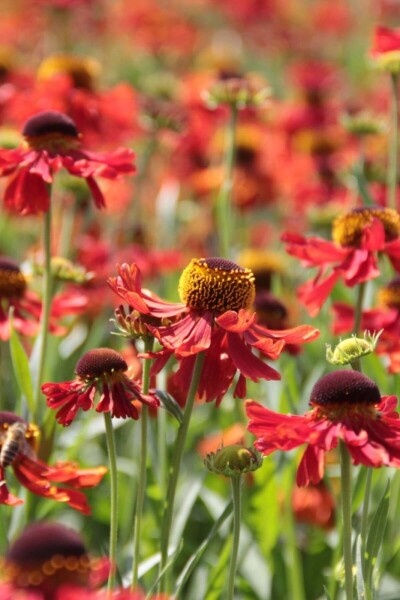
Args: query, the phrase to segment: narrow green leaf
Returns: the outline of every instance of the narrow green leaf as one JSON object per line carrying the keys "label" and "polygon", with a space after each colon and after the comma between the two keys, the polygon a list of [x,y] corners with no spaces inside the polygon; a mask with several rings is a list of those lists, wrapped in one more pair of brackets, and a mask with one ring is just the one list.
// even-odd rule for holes
{"label": "narrow green leaf", "polygon": [[156,395],[159,400],[164,408],[177,420],[180,425],[183,419],[183,414],[181,409],[179,405],[173,397],[168,393],[162,390],[156,389]]}
{"label": "narrow green leaf", "polygon": [[325,586],[323,587],[326,600],[332,600],[332,598],[329,593],[327,588]]}
{"label": "narrow green leaf", "polygon": [[175,593],[176,598],[179,598],[184,586],[201,558],[216,535],[221,526],[232,512],[232,502],[230,502],[221,515],[214,523],[209,533],[197,549],[195,553],[192,554],[178,578]]}
{"label": "narrow green leaf", "polygon": [[357,597],[359,600],[363,600],[367,597],[366,594],[364,582],[363,568],[362,551],[362,542],[361,537],[359,534],[356,541],[356,577],[357,593]]}
{"label": "narrow green leaf", "polygon": [[15,330],[13,322],[13,310],[11,307],[9,315],[11,332],[10,337],[10,350],[12,363],[15,376],[17,383],[22,395],[26,399],[29,411],[32,416],[34,413],[34,404],[33,387],[28,358],[24,348]]}
{"label": "narrow green leaf", "polygon": [[364,580],[367,588],[372,588],[372,583],[373,571],[376,564],[379,551],[383,538],[386,526],[388,514],[390,493],[390,481],[388,480],[386,488],[381,500],[371,522],[369,533],[367,539],[364,559],[365,563],[365,575]]}

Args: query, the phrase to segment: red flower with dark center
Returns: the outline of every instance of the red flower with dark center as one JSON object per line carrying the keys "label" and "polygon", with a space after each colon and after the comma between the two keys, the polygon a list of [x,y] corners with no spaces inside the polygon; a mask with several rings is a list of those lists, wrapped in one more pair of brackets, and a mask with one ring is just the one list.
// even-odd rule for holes
{"label": "red flower with dark center", "polygon": [[134,402],[136,400],[151,407],[159,407],[159,402],[153,393],[143,394],[140,385],[128,377],[125,373],[129,368],[121,354],[109,348],[98,348],[89,351],[83,355],[76,365],[76,379],[59,383],[44,383],[41,390],[47,398],[47,404],[51,409],[58,410],[56,417],[58,422],[65,426],[70,425],[80,408],[85,411],[93,408],[96,395],[101,395],[96,407],[96,412],[110,412],[112,417],[121,418],[130,417],[134,419],[139,419],[139,413]]}
{"label": "red flower with dark center", "polygon": [[72,175],[86,179],[97,207],[101,208],[105,206],[105,201],[102,193],[95,180],[96,176],[114,180],[122,174],[131,174],[135,171],[132,161],[134,156],[131,150],[121,149],[108,153],[94,153],[80,148],[80,136],[74,121],[65,114],[54,111],[44,111],[30,118],[23,127],[22,133],[27,146],[10,150],[6,149],[0,150],[0,176],[11,176],[4,193],[4,200],[8,207],[22,214],[34,214],[48,211],[50,201],[48,186],[52,183],[54,174],[62,168],[66,169]]}
{"label": "red flower with dark center", "polygon": [[90,514],[90,509],[85,496],[78,490],[83,487],[92,487],[98,484],[107,470],[104,466],[91,469],[79,469],[75,463],[57,463],[53,466],[46,465],[37,458],[35,450],[36,442],[39,432],[36,426],[28,423],[13,413],[0,412],[0,504],[14,505],[21,504],[23,501],[9,492],[5,476],[7,467],[12,467],[15,475],[19,482],[30,491],[40,496],[65,503],[84,514]]}
{"label": "red flower with dark center", "polygon": [[[219,258],[193,259],[183,272],[179,284],[179,294],[184,303],[168,304],[141,288],[141,275],[136,265],[129,266],[125,264],[118,268],[119,276],[109,280],[110,287],[141,316],[147,328],[160,342],[164,347],[162,351],[153,355],[156,359],[152,372],[158,372],[173,354],[179,361],[179,368],[174,377],[175,383],[186,392],[189,385],[196,354],[205,351],[205,358],[198,390],[199,397],[211,401],[216,399],[218,404],[232,382],[236,372],[241,372],[234,394],[239,397],[246,397],[246,377],[256,382],[260,379],[280,379],[280,374],[252,352],[253,348],[268,358],[277,359],[286,344],[310,342],[318,336],[318,330],[309,326],[301,326],[290,329],[268,330],[255,322],[256,314],[249,312],[255,296],[254,277],[250,269],[243,268],[231,261]],[[170,322],[162,325],[162,320]],[[156,318],[158,323],[151,322]]]}
{"label": "red flower with dark center", "polygon": [[363,464],[369,467],[378,467],[385,466],[400,467],[400,425],[399,414],[394,410],[398,399],[394,396],[380,396],[379,390],[373,381],[361,373],[354,371],[340,370],[324,376],[315,385],[311,393],[310,404],[312,409],[303,416],[278,414],[251,400],[246,401],[246,409],[250,420],[248,430],[257,436],[255,447],[266,456],[276,450],[291,450],[307,443],[307,448],[299,465],[297,473],[297,485],[319,484],[324,474],[325,454],[337,446],[340,439],[347,447],[354,464]]}
{"label": "red flower with dark center", "polygon": [[318,273],[313,279],[300,286],[298,290],[298,295],[311,316],[316,316],[338,280],[342,279],[346,286],[351,287],[374,278],[380,274],[377,263],[377,253],[386,253],[396,270],[400,272],[400,216],[395,210],[388,208],[368,208],[356,209],[337,218],[333,224],[333,242],[316,237],[306,238],[298,234],[286,233],[282,236],[282,240],[287,243],[287,252],[301,260],[306,267],[318,267]]}
{"label": "red flower with dark center", "polygon": [[[25,336],[35,336],[38,330],[42,309],[42,303],[37,294],[28,289],[28,283],[26,278],[15,261],[5,256],[0,256],[0,340],[8,341],[11,332],[10,309],[13,313],[13,326],[17,332]],[[53,334],[61,334],[66,330],[57,324],[60,318],[70,314],[78,314],[84,310],[87,304],[87,299],[77,292],[63,291],[55,296],[52,303],[50,329]]]}

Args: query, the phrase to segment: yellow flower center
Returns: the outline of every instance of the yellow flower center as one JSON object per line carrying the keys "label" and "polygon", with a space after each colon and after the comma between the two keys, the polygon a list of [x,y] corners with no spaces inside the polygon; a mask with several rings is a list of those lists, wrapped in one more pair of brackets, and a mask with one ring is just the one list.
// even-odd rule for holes
{"label": "yellow flower center", "polygon": [[27,286],[26,279],[15,262],[7,258],[0,257],[0,298],[18,298],[23,295]]}
{"label": "yellow flower center", "polygon": [[38,71],[38,78],[42,80],[46,80],[58,75],[68,75],[71,79],[75,88],[93,90],[95,81],[100,72],[100,65],[95,59],[91,58],[60,54],[51,56],[45,59],[41,64]]}
{"label": "yellow flower center", "polygon": [[400,275],[391,281],[388,285],[379,290],[378,296],[380,304],[389,307],[400,308]]}
{"label": "yellow flower center", "polygon": [[254,300],[255,294],[254,275],[250,269],[244,268],[231,261],[219,258],[193,259],[183,272],[180,279],[178,289],[181,300],[189,307],[198,310],[203,310],[221,314],[229,310],[236,311],[243,309],[250,309]]}
{"label": "yellow flower center", "polygon": [[379,220],[383,225],[385,233],[385,241],[387,242],[398,238],[400,234],[400,216],[394,209],[388,208],[357,208],[350,212],[336,218],[333,223],[332,232],[332,237],[335,242],[341,246],[346,247],[359,247],[361,242],[362,235],[365,227],[372,225],[374,218]]}

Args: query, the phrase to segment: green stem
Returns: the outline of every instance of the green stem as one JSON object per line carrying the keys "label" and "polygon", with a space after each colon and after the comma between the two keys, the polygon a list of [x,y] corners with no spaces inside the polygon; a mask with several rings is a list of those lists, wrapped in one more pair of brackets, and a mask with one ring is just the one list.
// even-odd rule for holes
{"label": "green stem", "polygon": [[235,577],[239,547],[241,516],[241,489],[242,479],[241,475],[236,475],[231,478],[231,484],[233,504],[233,537],[230,563],[228,579],[228,589],[227,600],[234,600]]}
{"label": "green stem", "polygon": [[49,329],[50,313],[52,298],[52,284],[51,261],[51,222],[52,218],[51,209],[51,199],[48,210],[44,215],[44,223],[43,244],[44,254],[43,277],[43,286],[42,309],[40,329],[38,341],[38,357],[36,377],[35,400],[35,414],[33,417],[35,422],[39,424],[42,412],[40,404],[41,398],[41,386],[43,382],[44,371]]}
{"label": "green stem", "polygon": [[[161,532],[161,550],[160,573],[165,567],[168,560],[168,551],[175,497],[178,479],[191,416],[198,387],[201,375],[205,354],[202,352],[197,354],[193,370],[191,383],[189,389],[185,407],[182,422],[179,428],[176,440],[168,482],[167,494],[164,509],[164,513]],[[162,591],[166,591],[167,583],[165,575],[160,580],[160,586]]]}
{"label": "green stem", "polygon": [[360,330],[362,318],[362,309],[365,295],[366,283],[365,281],[358,286],[357,291],[357,295],[355,312],[354,319],[354,326],[353,328],[356,335],[360,333]]}
{"label": "green stem", "polygon": [[353,600],[353,575],[352,546],[352,534],[351,493],[351,465],[350,456],[346,446],[343,442],[340,442],[341,479],[341,496],[342,508],[343,530],[343,551],[345,575],[345,588],[346,600]]}
{"label": "green stem", "polygon": [[[146,486],[147,447],[148,411],[148,407],[143,404],[141,415],[141,449],[136,508],[134,526],[134,547],[132,573],[133,573],[132,582],[132,589],[136,589],[138,582],[138,571],[140,555],[141,531],[143,510]],[[150,370],[152,358],[145,358],[143,368],[142,389],[144,394],[148,393],[150,385]],[[144,348],[146,353],[151,351],[153,347],[154,337],[145,337]]]}
{"label": "green stem", "polygon": [[366,542],[368,521],[369,505],[371,493],[372,483],[373,469],[367,467],[367,472],[365,486],[364,498],[360,532],[361,536],[362,550],[364,555],[364,551]]}
{"label": "green stem", "polygon": [[111,565],[110,575],[108,581],[108,593],[111,594],[115,581],[115,577],[117,564],[116,560],[117,554],[118,517],[118,486],[117,465],[115,440],[111,416],[108,411],[104,416],[108,454],[109,458],[110,484],[111,494],[110,527],[109,557]]}
{"label": "green stem", "polygon": [[388,151],[388,162],[387,185],[387,206],[397,210],[397,181],[398,159],[398,129],[399,121],[398,98],[398,74],[391,74],[392,99],[391,106],[391,133]]}
{"label": "green stem", "polygon": [[227,128],[226,136],[225,169],[224,180],[216,201],[216,216],[219,241],[219,255],[222,257],[229,257],[231,249],[233,226],[233,210],[232,199],[233,179],[235,159],[235,139],[237,119],[237,106],[231,106],[230,119]]}

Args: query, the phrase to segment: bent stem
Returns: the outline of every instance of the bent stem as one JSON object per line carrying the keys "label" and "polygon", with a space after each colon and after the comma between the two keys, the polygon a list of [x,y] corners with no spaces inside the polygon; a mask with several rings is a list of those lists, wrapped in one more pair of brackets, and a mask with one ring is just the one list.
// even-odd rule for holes
{"label": "bent stem", "polygon": [[353,572],[352,549],[351,494],[351,465],[350,456],[344,443],[341,440],[340,445],[341,479],[341,494],[343,529],[343,551],[345,575],[345,590],[346,600],[353,600]]}
{"label": "bent stem", "polygon": [[[164,509],[164,513],[161,532],[161,550],[160,573],[165,569],[168,559],[168,550],[175,497],[180,468],[191,416],[194,404],[196,393],[200,380],[205,355],[203,351],[197,354],[193,370],[191,383],[189,389],[185,407],[182,422],[179,428],[176,440],[168,482],[167,494]],[[165,573],[160,579],[160,587],[162,592],[166,591],[167,583],[167,579]]]}
{"label": "bent stem", "polygon": [[[141,415],[141,450],[136,508],[133,533],[134,537],[134,547],[132,571],[132,590],[136,589],[138,582],[138,573],[140,553],[141,532],[142,518],[146,485],[147,448],[148,411],[148,407],[143,404]],[[147,357],[144,361],[142,386],[143,394],[147,394],[150,386],[150,370],[152,359]],[[154,339],[146,336],[144,343],[144,347],[145,353],[152,351]]]}
{"label": "bent stem", "polygon": [[234,475],[231,479],[231,484],[233,504],[233,536],[231,556],[228,579],[228,591],[227,600],[234,600],[234,591],[236,570],[240,536],[241,512],[241,489],[242,479],[241,475]]}
{"label": "bent stem", "polygon": [[392,97],[391,106],[391,134],[388,152],[387,192],[387,206],[397,210],[397,182],[398,160],[398,132],[399,120],[398,97],[398,74],[394,73],[391,76]]}
{"label": "bent stem", "polygon": [[233,175],[235,159],[235,138],[237,118],[237,106],[231,106],[230,113],[230,119],[227,128],[226,136],[225,167],[224,180],[216,201],[216,214],[219,248],[219,256],[224,257],[229,257],[231,246],[231,240],[233,228],[233,210],[232,201]]}
{"label": "bent stem", "polygon": [[47,347],[52,296],[51,248],[51,223],[52,219],[51,206],[51,198],[48,211],[44,215],[43,242],[44,257],[43,274],[43,288],[42,307],[40,329],[38,341],[38,357],[36,377],[35,397],[35,408],[34,421],[39,424],[41,415],[40,405],[41,393],[41,386],[43,382],[44,369]]}
{"label": "bent stem", "polygon": [[107,587],[109,595],[111,593],[115,582],[117,547],[118,523],[118,482],[115,440],[111,416],[109,412],[104,413],[104,418],[106,434],[106,439],[109,459],[110,481],[111,498],[110,519],[110,532],[109,553],[109,557],[111,565],[111,569]]}

